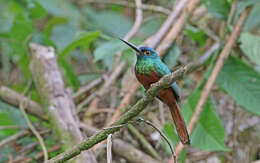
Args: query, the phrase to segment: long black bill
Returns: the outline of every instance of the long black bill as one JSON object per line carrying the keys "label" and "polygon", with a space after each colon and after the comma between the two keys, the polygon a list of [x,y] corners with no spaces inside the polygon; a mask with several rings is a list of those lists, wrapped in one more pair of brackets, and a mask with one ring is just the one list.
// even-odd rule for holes
{"label": "long black bill", "polygon": [[120,38],[119,39],[129,46],[133,49],[139,54],[142,52],[134,45],[129,42],[126,41]]}

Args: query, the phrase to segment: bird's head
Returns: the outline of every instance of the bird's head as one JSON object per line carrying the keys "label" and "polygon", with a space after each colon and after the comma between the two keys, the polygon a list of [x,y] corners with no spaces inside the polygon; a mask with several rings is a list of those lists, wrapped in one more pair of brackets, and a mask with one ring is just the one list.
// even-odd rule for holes
{"label": "bird's head", "polygon": [[134,50],[136,51],[136,54],[138,58],[158,58],[158,55],[156,51],[152,48],[144,46],[142,46],[139,48],[129,42],[126,41],[122,39],[119,39],[122,41]]}

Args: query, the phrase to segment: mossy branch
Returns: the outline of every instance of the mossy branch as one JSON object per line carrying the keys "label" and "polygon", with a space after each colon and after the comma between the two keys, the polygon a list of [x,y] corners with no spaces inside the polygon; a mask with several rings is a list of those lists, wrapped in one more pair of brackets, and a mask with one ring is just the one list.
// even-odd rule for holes
{"label": "mossy branch", "polygon": [[59,162],[64,162],[80,154],[82,151],[87,150],[91,148],[96,144],[106,139],[109,134],[112,134],[120,129],[120,127],[114,127],[112,126],[117,126],[128,123],[131,120],[136,117],[139,113],[143,111],[146,106],[152,101],[159,91],[165,88],[170,87],[172,83],[176,81],[181,79],[189,73],[193,71],[202,65],[209,57],[211,53],[219,48],[220,45],[221,44],[217,43],[211,48],[198,60],[181,67],[177,70],[168,75],[166,75],[163,77],[157,82],[151,85],[150,89],[147,90],[143,98],[138,101],[131,109],[120,117],[116,122],[112,124],[110,128],[101,130],[101,131],[89,138],[84,140],[79,144],[64,152],[48,161],[47,160],[48,163]]}

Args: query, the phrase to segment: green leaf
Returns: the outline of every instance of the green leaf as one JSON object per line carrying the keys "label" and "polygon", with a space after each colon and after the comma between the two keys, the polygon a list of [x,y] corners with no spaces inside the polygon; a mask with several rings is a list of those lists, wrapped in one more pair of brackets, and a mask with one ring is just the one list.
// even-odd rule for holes
{"label": "green leaf", "polygon": [[174,43],[168,53],[164,56],[163,60],[166,65],[170,68],[174,66],[175,65],[176,65],[178,59],[181,53],[181,51],[179,47],[176,43]]}
{"label": "green leaf", "polygon": [[88,47],[93,41],[99,37],[100,33],[100,32],[95,31],[95,32],[86,33],[80,34],[80,36],[74,40],[69,44],[67,46],[65,49],[63,49],[59,56],[59,57],[63,57],[79,46],[85,47],[85,49],[88,48]]}
{"label": "green leaf", "polygon": [[206,0],[204,1],[208,12],[212,14],[215,18],[220,19],[226,20],[228,17],[229,12],[230,8],[230,4],[226,1],[228,0]]}
{"label": "green leaf", "polygon": [[44,18],[47,14],[47,13],[43,7],[35,0],[28,0],[27,8],[28,8],[29,13],[29,17],[32,19],[39,19]]}
{"label": "green leaf", "polygon": [[[8,114],[4,112],[0,112],[0,127],[2,124],[2,126],[6,125],[6,126],[10,125],[14,125],[12,121],[9,119]],[[5,130],[1,130],[0,135],[0,141],[9,136],[16,133],[18,131],[16,131],[12,129],[7,129]]]}
{"label": "green leaf", "polygon": [[2,38],[1,33],[2,35],[6,33],[11,29],[14,17],[14,15],[11,11],[10,13],[9,7],[10,9],[10,4],[11,2],[7,0],[5,1],[0,1],[0,25],[1,23],[0,28],[0,35]]}
{"label": "green leaf", "polygon": [[58,51],[59,50],[63,49],[70,44],[71,40],[74,40],[76,36],[77,28],[71,24],[69,23],[64,23],[66,24],[55,25],[57,26],[53,27],[52,32],[50,39],[57,47]]}
{"label": "green leaf", "polygon": [[[171,142],[172,145],[175,146],[176,146],[179,140],[178,135],[176,134],[174,125],[171,121],[171,123],[165,123],[164,127],[163,128],[163,132]],[[168,152],[168,153],[172,152],[170,151],[170,147],[166,147],[169,145],[166,143],[165,144],[166,149]]]}
{"label": "green leaf", "polygon": [[186,32],[189,37],[196,43],[199,43],[199,45],[201,48],[204,44],[205,46],[207,36],[204,31],[195,27],[188,25],[186,27]]}
{"label": "green leaf", "polygon": [[59,65],[63,68],[64,72],[65,78],[68,84],[73,87],[74,90],[77,90],[79,88],[80,84],[80,83],[77,77],[72,70],[72,68],[62,57],[58,57],[58,61]]}
{"label": "green leaf", "polygon": [[[194,130],[191,136],[191,145],[195,147],[203,150],[212,151],[225,151],[229,149],[224,145],[225,132],[221,122],[218,116],[215,111],[214,99],[210,98],[205,104],[202,112]],[[200,98],[201,90],[197,90],[191,94],[188,99],[187,103],[185,103],[182,109],[183,114],[185,120],[190,120],[198,101]]]}
{"label": "green leaf", "polygon": [[83,8],[83,12],[87,17],[89,20],[90,21],[88,25],[92,27],[90,28],[97,30],[97,29],[100,30],[105,33],[118,37],[123,37],[131,28],[133,24],[131,20],[123,15],[119,13],[111,11],[105,11],[97,12],[94,10],[88,7]]}
{"label": "green leaf", "polygon": [[[15,125],[23,127],[26,127],[27,125],[20,111],[13,107],[7,104],[0,101],[0,126],[3,125],[3,126],[10,125]],[[0,135],[0,140],[17,132],[19,130],[13,129],[7,129],[5,130],[1,130]]]}
{"label": "green leaf", "polygon": [[245,110],[257,115],[260,115],[260,108],[259,110],[260,102],[260,75],[247,65],[240,60],[236,58],[230,57],[224,66],[217,80],[217,84],[230,95],[231,95],[233,99],[235,99],[237,103],[241,105]]}
{"label": "green leaf", "polygon": [[11,57],[10,52],[11,50],[7,43],[8,42],[1,41],[0,39],[0,48],[2,51],[2,55],[3,53],[1,60],[2,68],[4,83],[6,84],[8,83],[9,75],[11,71],[11,62],[10,64]]}
{"label": "green leaf", "polygon": [[255,63],[259,65],[260,65],[260,37],[255,36],[249,33],[242,33],[240,37],[240,41],[241,43],[240,47],[245,54]]}
{"label": "green leaf", "polygon": [[[228,150],[225,146],[224,142],[225,132],[220,120],[218,116],[215,111],[215,109],[213,103],[213,98],[210,98],[206,103],[204,106],[203,110],[194,130],[191,136],[191,145],[202,150],[213,151],[224,151]],[[187,121],[191,119],[193,113],[200,96],[201,91],[200,90],[196,90],[190,95],[186,102],[183,106],[181,110],[183,114],[183,115],[187,125]],[[179,139],[176,133],[175,132],[174,125],[172,122],[170,125],[168,124],[165,125],[165,132],[167,136],[171,141],[172,143],[176,145],[176,144]]]}
{"label": "green leaf", "polygon": [[12,40],[9,40],[5,42],[2,42],[2,45],[6,47],[3,48],[4,51],[3,52],[4,55],[8,55],[10,60],[15,63],[18,64],[19,69],[24,73],[25,77],[30,78],[31,74],[29,68],[29,57],[26,50],[23,46],[22,43],[16,42]]}
{"label": "green leaf", "polygon": [[259,0],[244,0],[242,1],[238,1],[237,3],[237,7],[236,11],[237,10],[234,17],[236,21],[239,17],[239,16],[247,7],[252,6],[253,6],[253,8],[250,13],[253,11],[255,5],[256,7],[259,2]]}
{"label": "green leaf", "polygon": [[63,24],[67,22],[68,20],[67,18],[61,17],[55,17],[47,21],[43,31],[47,36],[51,35],[51,33],[54,27],[57,25]]}
{"label": "green leaf", "polygon": [[106,42],[97,47],[94,52],[94,61],[96,62],[105,58],[105,57],[109,57],[109,58],[113,59],[113,58],[116,53],[116,52],[120,50],[120,47],[124,44],[121,41],[117,40],[112,40],[107,42]]}
{"label": "green leaf", "polygon": [[9,9],[8,7],[9,11],[11,11],[13,13],[18,15],[23,13],[25,10],[25,9],[21,4],[16,2],[17,1],[11,1],[10,4]]}
{"label": "green leaf", "polygon": [[249,15],[244,26],[244,29],[249,31],[250,29],[250,31],[255,28],[259,27],[260,23],[260,20],[258,16],[260,15],[260,4],[259,0],[255,1],[258,3],[254,4],[252,10],[251,10]]}
{"label": "green leaf", "polygon": [[122,57],[123,60],[126,61],[127,65],[130,66],[134,63],[135,63],[136,59],[137,59],[135,53],[133,53],[133,50],[129,48],[125,50],[124,50],[121,57]]}
{"label": "green leaf", "polygon": [[74,6],[68,1],[63,1],[61,4],[59,0],[37,0],[40,5],[47,11],[54,16],[63,17],[67,17],[71,18],[71,21],[77,21],[81,19],[81,16],[77,8]]}
{"label": "green leaf", "polygon": [[20,42],[24,42],[30,34],[34,31],[34,27],[31,21],[26,18],[22,14],[18,14],[20,15],[17,15],[14,19],[13,25],[10,31],[10,38]]}
{"label": "green leaf", "polygon": [[140,35],[141,35],[146,38],[156,33],[162,24],[164,20],[163,18],[162,20],[161,16],[159,19],[157,18],[152,19],[144,22],[140,29],[140,33],[139,31]]}

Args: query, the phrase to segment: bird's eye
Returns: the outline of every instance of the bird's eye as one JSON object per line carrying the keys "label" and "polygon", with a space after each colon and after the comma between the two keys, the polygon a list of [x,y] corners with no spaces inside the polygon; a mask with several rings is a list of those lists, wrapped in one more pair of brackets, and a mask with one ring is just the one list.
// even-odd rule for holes
{"label": "bird's eye", "polygon": [[150,53],[150,51],[144,51],[145,56],[146,55],[149,55]]}

